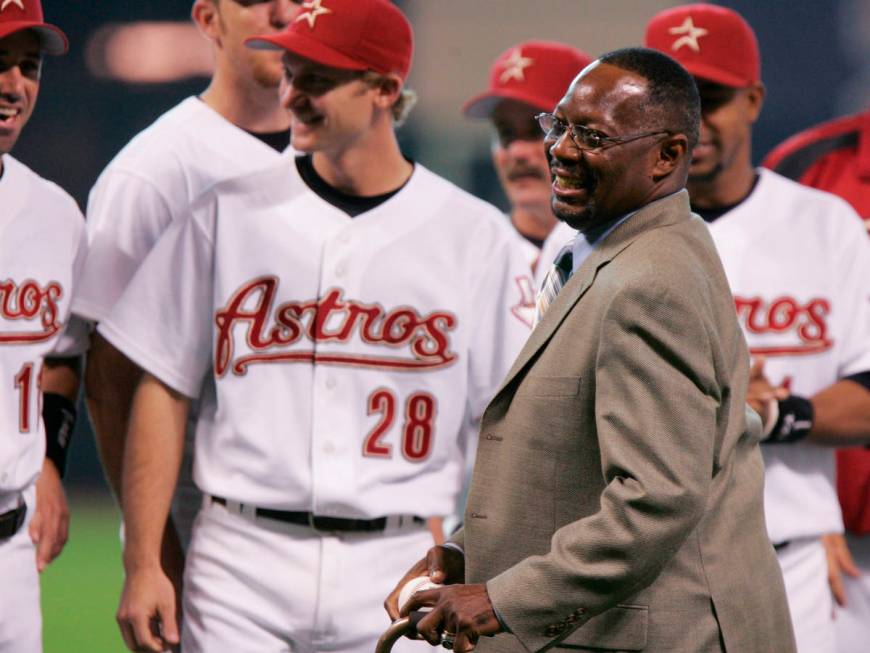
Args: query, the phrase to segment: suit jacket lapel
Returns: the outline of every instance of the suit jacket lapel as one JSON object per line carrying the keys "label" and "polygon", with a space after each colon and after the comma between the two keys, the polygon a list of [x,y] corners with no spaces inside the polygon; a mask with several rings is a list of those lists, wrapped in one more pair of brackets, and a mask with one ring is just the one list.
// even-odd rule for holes
{"label": "suit jacket lapel", "polygon": [[613,230],[590,255],[567,282],[531,334],[505,378],[496,395],[500,394],[549,340],[573,308],[595,281],[598,270],[608,263],[646,231],[688,219],[690,212],[688,191],[682,190],[678,192],[646,205]]}

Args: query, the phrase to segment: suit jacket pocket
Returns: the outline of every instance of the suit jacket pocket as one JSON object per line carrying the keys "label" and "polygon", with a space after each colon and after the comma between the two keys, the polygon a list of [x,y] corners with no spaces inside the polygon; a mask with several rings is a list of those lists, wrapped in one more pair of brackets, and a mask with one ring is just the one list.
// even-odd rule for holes
{"label": "suit jacket pocket", "polygon": [[573,376],[555,376],[529,375],[522,383],[517,395],[521,395],[547,397],[570,397],[577,396],[580,390],[581,377]]}
{"label": "suit jacket pocket", "polygon": [[557,647],[579,649],[590,649],[608,651],[641,651],[646,647],[648,624],[648,606],[620,604],[591,619],[558,644]]}

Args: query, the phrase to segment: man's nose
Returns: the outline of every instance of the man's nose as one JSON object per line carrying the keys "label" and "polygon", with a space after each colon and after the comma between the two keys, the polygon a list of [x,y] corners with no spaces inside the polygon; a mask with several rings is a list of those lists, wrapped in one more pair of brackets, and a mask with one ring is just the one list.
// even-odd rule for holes
{"label": "man's nose", "polygon": [[700,117],[700,123],[699,138],[703,141],[708,139],[711,132],[710,123],[710,116],[712,112],[706,112],[702,111]]}
{"label": "man's nose", "polygon": [[272,27],[278,30],[282,30],[287,27],[298,8],[298,3],[291,0],[274,0],[270,20]]}
{"label": "man's nose", "polygon": [[307,101],[307,96],[294,85],[292,81],[288,81],[283,79],[279,89],[281,105],[286,109],[301,108],[302,104]]}
{"label": "man's nose", "polygon": [[23,94],[24,77],[18,65],[14,65],[0,73],[0,94],[6,101],[13,102],[18,101]]}
{"label": "man's nose", "polygon": [[545,140],[545,146],[552,157],[560,160],[577,161],[580,157],[580,152],[572,140],[569,130],[565,130],[554,142]]}

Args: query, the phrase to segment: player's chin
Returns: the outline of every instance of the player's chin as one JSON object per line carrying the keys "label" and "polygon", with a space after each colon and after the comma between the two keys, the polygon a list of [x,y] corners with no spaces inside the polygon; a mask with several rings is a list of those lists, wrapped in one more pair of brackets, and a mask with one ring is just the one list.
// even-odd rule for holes
{"label": "player's chin", "polygon": [[694,151],[692,160],[690,164],[688,175],[690,181],[694,181],[698,182],[707,181],[715,177],[720,169],[717,161],[714,156],[709,156],[699,155]]}
{"label": "player's chin", "polygon": [[586,227],[590,223],[591,217],[591,209],[588,202],[584,200],[582,201],[576,198],[566,199],[553,196],[551,203],[552,210],[557,219],[567,224],[573,228],[580,230]]}
{"label": "player's chin", "polygon": [[294,128],[291,132],[291,143],[292,147],[296,152],[310,154],[322,149],[323,149],[321,142],[315,135],[311,134],[298,133]]}
{"label": "player's chin", "polygon": [[5,130],[0,126],[0,155],[2,155],[11,152],[18,138],[20,131],[18,130]]}
{"label": "player's chin", "polygon": [[322,132],[319,128],[322,121],[310,122],[306,122],[294,119],[291,124],[291,130],[292,146],[296,151],[310,153],[322,148],[324,139]]}

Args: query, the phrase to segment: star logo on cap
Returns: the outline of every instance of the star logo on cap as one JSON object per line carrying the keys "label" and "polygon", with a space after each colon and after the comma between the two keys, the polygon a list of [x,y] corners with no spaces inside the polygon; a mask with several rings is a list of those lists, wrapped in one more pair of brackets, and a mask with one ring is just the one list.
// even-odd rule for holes
{"label": "star logo on cap", "polygon": [[689,15],[680,27],[673,27],[668,30],[669,34],[676,36],[684,35],[675,40],[672,46],[672,50],[676,51],[685,46],[696,52],[700,52],[699,38],[708,34],[708,30],[699,27],[695,27],[692,19]]}
{"label": "star logo on cap", "polygon": [[524,70],[535,62],[533,59],[523,56],[520,48],[515,48],[505,63],[505,69],[499,79],[500,83],[505,83],[511,79],[519,81],[524,81],[525,77]]}
{"label": "star logo on cap", "polygon": [[24,9],[23,0],[3,0],[2,5],[0,5],[0,11],[4,11],[9,5],[15,5],[19,7],[23,12],[25,8]]}
{"label": "star logo on cap", "polygon": [[308,0],[302,4],[302,10],[295,19],[296,23],[302,20],[306,20],[312,30],[315,26],[316,21],[319,16],[332,13],[332,12],[329,8],[322,6],[322,0]]}

